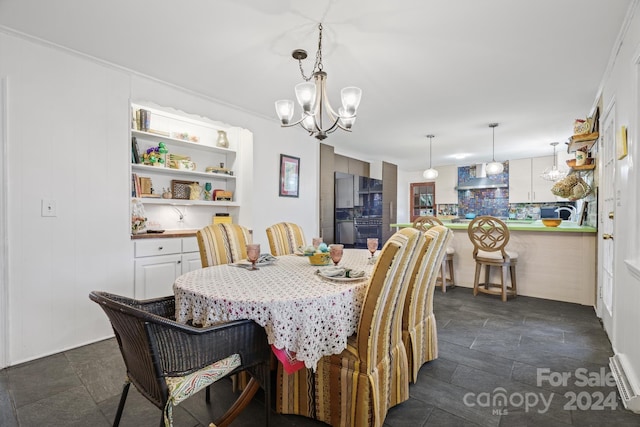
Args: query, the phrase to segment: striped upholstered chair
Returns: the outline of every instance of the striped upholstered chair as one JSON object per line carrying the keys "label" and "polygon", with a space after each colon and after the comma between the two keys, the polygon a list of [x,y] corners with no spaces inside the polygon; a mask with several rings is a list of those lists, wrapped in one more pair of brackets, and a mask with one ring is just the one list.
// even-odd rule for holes
{"label": "striped upholstered chair", "polygon": [[292,254],[301,246],[306,246],[303,230],[299,225],[293,223],[281,222],[271,226],[266,229],[267,236],[269,241],[270,249],[272,255],[276,256]]}
{"label": "striped upholstered chair", "polygon": [[203,268],[211,266],[237,262],[247,258],[246,245],[252,241],[249,231],[246,227],[240,225],[227,223],[225,224],[215,224],[209,225],[197,231],[197,239]]}
{"label": "striped upholstered chair", "polygon": [[382,426],[389,408],[409,399],[409,383],[406,353],[401,337],[402,307],[406,292],[430,241],[429,237],[415,229],[407,228],[396,233],[387,241],[380,254],[369,283],[368,291],[363,304],[356,335],[349,337],[346,349],[340,354],[323,357],[318,363],[315,373],[307,368],[290,375],[286,374],[280,363],[278,367],[278,382],[277,411],[284,413],[292,413],[314,418],[335,427],[341,426],[362,427],[369,426],[378,427]]}
{"label": "striped upholstered chair", "polygon": [[[444,256],[441,264],[440,283],[442,287],[442,292],[446,292],[448,286],[453,287],[455,286],[454,263],[455,250],[452,246],[447,246],[445,256]],[[423,231],[425,231],[436,225],[444,225],[436,216],[419,216],[413,223],[413,227]],[[447,267],[449,272],[449,278],[447,278]]]}
{"label": "striped upholstered chair", "polygon": [[425,233],[430,238],[431,242],[423,259],[417,274],[407,293],[404,305],[402,328],[403,342],[407,352],[410,379],[415,383],[417,379],[419,370],[424,363],[436,359],[438,354],[436,321],[433,310],[433,295],[437,280],[438,272],[446,253],[446,247],[453,235],[452,231],[441,225],[436,225],[429,228]]}

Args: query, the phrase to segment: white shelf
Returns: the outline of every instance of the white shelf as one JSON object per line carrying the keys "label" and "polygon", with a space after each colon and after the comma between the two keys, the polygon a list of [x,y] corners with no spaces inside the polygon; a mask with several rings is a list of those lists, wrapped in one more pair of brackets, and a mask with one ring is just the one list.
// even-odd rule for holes
{"label": "white shelf", "polygon": [[195,149],[228,155],[235,155],[236,151],[231,149],[208,145],[201,143],[197,143],[175,138],[164,136],[157,134],[132,129],[131,132],[132,136],[141,137],[141,138],[154,140],[160,142],[167,142],[173,145],[182,147]]}
{"label": "white shelf", "polygon": [[236,176],[227,174],[185,170],[163,167],[159,167],[142,164],[131,164],[132,171],[154,174],[164,174],[179,177],[192,178],[194,177],[205,178],[213,180],[235,180]]}
{"label": "white shelf", "polygon": [[167,205],[175,205],[186,206],[195,205],[199,206],[222,207],[238,207],[241,205],[237,202],[233,201],[208,201],[200,200],[178,199],[149,198],[139,197],[131,199],[139,199],[144,204]]}

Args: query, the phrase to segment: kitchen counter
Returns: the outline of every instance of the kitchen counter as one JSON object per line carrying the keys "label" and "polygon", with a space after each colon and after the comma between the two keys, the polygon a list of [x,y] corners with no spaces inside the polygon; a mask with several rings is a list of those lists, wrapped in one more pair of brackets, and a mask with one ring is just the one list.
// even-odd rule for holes
{"label": "kitchen counter", "polygon": [[[506,221],[510,231],[510,239],[506,249],[519,253],[516,267],[518,295],[575,303],[593,306],[595,302],[596,288],[596,246],[597,228],[582,226],[565,221],[558,227],[546,227],[539,221],[517,221]],[[472,288],[475,274],[475,262],[473,258],[473,247],[467,232],[469,222],[455,223],[443,221],[444,225],[453,231],[453,238],[448,245],[455,250],[454,265],[456,285],[464,287]],[[499,283],[498,269],[492,269],[492,282]],[[391,224],[397,228],[409,227],[413,224]],[[501,303],[497,297],[496,303]]]}
{"label": "kitchen counter", "polygon": [[[586,226],[582,226],[570,221],[564,221],[557,227],[547,227],[539,220],[532,221],[522,220],[506,220],[505,222],[510,230],[515,231],[549,232],[556,233],[597,233],[597,228]],[[470,220],[461,220],[464,222],[453,222],[445,220],[446,221],[442,221],[444,226],[453,230],[467,230]],[[395,224],[391,224],[390,227],[403,228],[412,227],[412,223],[399,223]]]}
{"label": "kitchen counter", "polygon": [[133,240],[143,239],[166,238],[170,238],[189,237],[196,236],[197,229],[185,229],[183,230],[167,230],[162,233],[147,233],[132,235],[131,238]]}

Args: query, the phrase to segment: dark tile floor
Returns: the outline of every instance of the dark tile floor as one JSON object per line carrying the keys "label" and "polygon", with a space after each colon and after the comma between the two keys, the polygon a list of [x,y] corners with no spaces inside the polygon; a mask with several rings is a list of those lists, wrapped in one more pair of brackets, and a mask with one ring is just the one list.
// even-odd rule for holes
{"label": "dark tile floor", "polygon": [[[435,303],[438,324],[439,358],[423,366],[417,384],[411,386],[411,400],[389,410],[385,427],[446,426],[640,426],[640,417],[624,409],[613,386],[606,384],[611,346],[591,307],[519,296],[505,304],[486,294],[473,297],[470,289],[456,288],[444,294],[436,290]],[[0,371],[0,427],[110,426],[113,420],[125,372],[116,342],[110,339]],[[175,426],[207,426],[233,399],[228,379],[214,384],[214,405],[206,407],[203,396],[196,396],[182,403],[174,412]],[[121,426],[158,426],[162,413],[131,387]],[[258,396],[233,424],[239,426],[265,426],[263,399]],[[272,426],[319,426],[323,424],[301,417],[272,414]]]}

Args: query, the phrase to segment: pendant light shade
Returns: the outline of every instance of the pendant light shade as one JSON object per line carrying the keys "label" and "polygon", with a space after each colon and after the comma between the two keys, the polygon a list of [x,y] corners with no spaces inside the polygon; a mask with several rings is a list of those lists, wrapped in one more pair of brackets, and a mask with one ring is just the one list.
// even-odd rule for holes
{"label": "pendant light shade", "polygon": [[435,180],[438,176],[438,171],[432,168],[431,164],[432,156],[431,152],[432,150],[432,138],[435,136],[431,134],[427,135],[429,139],[429,169],[425,170],[423,173],[423,177],[428,180]]}
{"label": "pendant light shade", "polygon": [[567,170],[559,170],[557,165],[556,146],[560,143],[556,142],[549,143],[553,146],[553,166],[549,168],[546,168],[540,176],[544,179],[550,181],[556,182],[563,178],[567,175]]}
{"label": "pendant light shade", "polygon": [[503,163],[497,162],[495,160],[495,128],[500,124],[496,123],[490,123],[489,125],[493,130],[492,154],[492,162],[488,163],[486,167],[486,175],[496,175],[502,173],[504,169]]}

